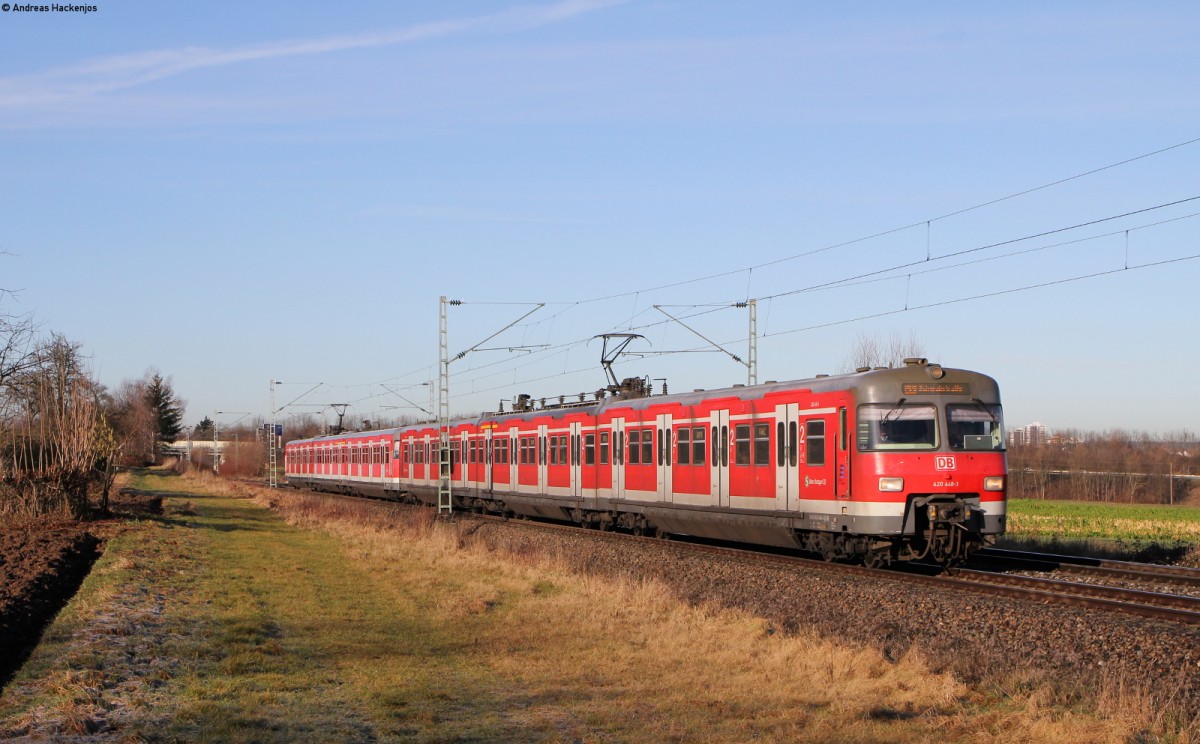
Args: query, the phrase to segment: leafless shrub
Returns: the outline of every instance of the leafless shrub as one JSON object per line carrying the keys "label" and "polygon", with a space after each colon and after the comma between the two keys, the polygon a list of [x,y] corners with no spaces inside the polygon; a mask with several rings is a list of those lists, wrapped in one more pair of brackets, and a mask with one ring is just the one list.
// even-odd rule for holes
{"label": "leafless shrub", "polygon": [[910,331],[907,337],[894,332],[885,339],[880,336],[863,332],[859,334],[847,357],[843,360],[840,369],[843,373],[849,373],[862,368],[891,367],[901,366],[906,358],[925,356],[924,345],[917,335],[915,331]]}
{"label": "leafless shrub", "polygon": [[35,349],[31,363],[9,378],[3,391],[3,446],[0,452],[0,511],[18,516],[58,513],[81,517],[87,513],[87,489],[95,459],[95,440],[99,413],[98,388],[84,369],[80,346],[57,334]]}
{"label": "leafless shrub", "polygon": [[1160,438],[1145,433],[1114,430],[1103,432],[1086,432],[1068,429],[1055,432],[1046,442],[1037,444],[1014,444],[1009,447],[1008,460],[1010,475],[1009,496],[1017,498],[1062,499],[1119,503],[1187,504],[1195,485],[1189,475],[1200,473],[1200,444],[1191,432],[1179,431]]}

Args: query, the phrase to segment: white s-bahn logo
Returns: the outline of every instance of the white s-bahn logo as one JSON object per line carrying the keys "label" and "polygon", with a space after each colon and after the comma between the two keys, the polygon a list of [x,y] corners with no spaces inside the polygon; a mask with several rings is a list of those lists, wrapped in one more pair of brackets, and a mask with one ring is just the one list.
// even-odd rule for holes
{"label": "white s-bahn logo", "polygon": [[935,469],[939,471],[952,471],[956,470],[955,456],[943,455],[935,457]]}

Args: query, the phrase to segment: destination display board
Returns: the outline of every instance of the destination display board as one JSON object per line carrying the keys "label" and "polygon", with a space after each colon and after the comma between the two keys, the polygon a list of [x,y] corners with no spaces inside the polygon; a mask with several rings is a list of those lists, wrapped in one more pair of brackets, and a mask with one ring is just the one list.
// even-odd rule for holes
{"label": "destination display board", "polygon": [[934,383],[906,383],[902,385],[902,394],[906,396],[915,395],[970,395],[970,385],[966,383]]}

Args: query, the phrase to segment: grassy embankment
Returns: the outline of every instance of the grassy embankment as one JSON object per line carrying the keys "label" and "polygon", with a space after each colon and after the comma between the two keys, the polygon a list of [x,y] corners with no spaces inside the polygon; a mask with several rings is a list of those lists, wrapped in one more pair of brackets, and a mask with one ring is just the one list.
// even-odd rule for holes
{"label": "grassy embankment", "polygon": [[814,637],[772,635],[765,620],[726,610],[685,606],[651,583],[618,583],[568,572],[551,556],[490,553],[425,510],[388,510],[276,491],[255,500],[210,495],[217,484],[154,476],[134,485],[170,493],[166,517],[133,524],[113,540],[95,570],[0,702],[0,734],[112,731],[124,740],[316,741],[426,740],[431,741],[926,741],[930,740],[1119,741],[1163,726],[1132,697],[1113,697],[1103,716],[1017,680],[995,681],[978,691],[928,669],[916,653],[891,664],[872,650],[843,647]]}
{"label": "grassy embankment", "polygon": [[1080,551],[1092,554],[1134,559],[1177,559],[1190,552],[1195,559],[1200,551],[1200,508],[1187,506],[1169,506],[1015,499],[1009,501],[1007,542],[1013,546],[1055,550]]}

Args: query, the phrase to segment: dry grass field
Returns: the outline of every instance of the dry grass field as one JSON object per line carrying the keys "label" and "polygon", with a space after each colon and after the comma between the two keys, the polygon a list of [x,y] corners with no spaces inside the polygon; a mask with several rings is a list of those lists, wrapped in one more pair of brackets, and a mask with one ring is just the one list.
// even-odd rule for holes
{"label": "dry grass field", "polygon": [[1188,741],[1193,727],[1162,720],[1114,681],[1102,710],[1089,710],[1043,686],[1018,678],[988,680],[973,687],[930,668],[917,652],[890,662],[872,648],[849,647],[803,633],[785,635],[760,618],[727,609],[684,604],[655,582],[603,579],[570,571],[559,555],[503,553],[473,541],[460,524],[438,521],[429,510],[379,507],[201,479],[143,477],[138,487],[168,494],[164,518],[143,520],[109,541],[104,557],[0,700],[0,737],[127,741],[450,741],[642,742],[1149,741]]}

